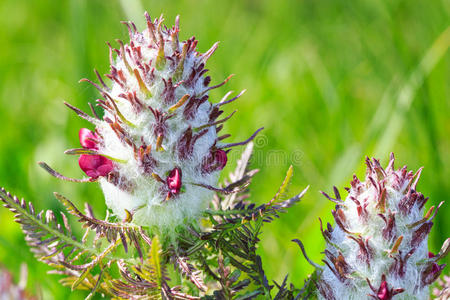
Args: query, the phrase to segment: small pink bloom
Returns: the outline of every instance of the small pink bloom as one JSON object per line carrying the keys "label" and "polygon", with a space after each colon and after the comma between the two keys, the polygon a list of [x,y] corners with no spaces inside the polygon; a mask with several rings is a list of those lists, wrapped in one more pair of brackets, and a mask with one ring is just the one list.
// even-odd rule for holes
{"label": "small pink bloom", "polygon": [[166,180],[169,190],[172,195],[176,195],[179,193],[182,186],[182,173],[180,168],[176,167],[169,174]]}
{"label": "small pink bloom", "polygon": [[79,165],[82,170],[90,177],[95,179],[101,176],[105,176],[109,174],[113,169],[113,165],[112,161],[100,155],[81,155],[79,159]]}
{"label": "small pink bloom", "polygon": [[85,128],[81,128],[79,131],[79,138],[81,146],[88,149],[97,150],[98,148],[98,142],[99,136],[94,132],[90,131],[90,130]]}

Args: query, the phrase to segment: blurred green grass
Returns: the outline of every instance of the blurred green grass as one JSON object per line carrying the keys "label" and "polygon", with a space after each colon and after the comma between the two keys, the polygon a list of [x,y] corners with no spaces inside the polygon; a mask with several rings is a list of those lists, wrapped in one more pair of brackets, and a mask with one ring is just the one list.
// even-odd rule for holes
{"label": "blurred green grass", "polygon": [[[260,126],[266,127],[257,142],[253,165],[261,170],[252,184],[253,201],[260,203],[271,199],[290,164],[294,164],[295,176],[290,189],[292,194],[312,185],[303,201],[280,219],[264,228],[260,250],[270,278],[280,281],[287,272],[292,283],[300,285],[312,269],[305,261],[291,239],[298,238],[304,242],[309,256],[316,262],[320,261],[323,244],[319,229],[318,216],[329,222],[331,206],[318,191],[331,191],[333,184],[341,189],[349,183],[352,173],[364,176],[364,155],[379,157],[386,164],[390,151],[396,152],[397,165],[407,164],[412,170],[425,166],[419,188],[430,199],[428,206],[448,199],[450,194],[450,28],[450,0],[336,1],[315,0],[293,1],[246,0],[220,1],[134,1],[66,0],[62,1],[2,0],[0,4],[0,160],[0,185],[34,203],[38,209],[62,209],[52,196],[52,191],[59,191],[77,203],[89,202],[100,212],[104,211],[103,196],[96,185],[64,183],[52,178],[37,167],[36,161],[45,161],[69,176],[81,177],[75,158],[62,155],[63,150],[77,145],[77,129],[87,125],[64,107],[63,99],[85,110],[88,102],[96,99],[97,91],[85,84],[76,84],[81,77],[94,78],[93,67],[105,74],[108,70],[108,53],[105,42],[127,37],[126,29],[119,21],[131,18],[143,28],[143,8],[155,17],[163,13],[169,26],[180,13],[183,39],[195,35],[199,40],[199,51],[205,51],[218,39],[222,43],[208,65],[214,82],[219,82],[231,73],[238,74],[226,87],[214,92],[211,99],[219,100],[226,91],[247,89],[247,93],[227,110],[238,109],[238,116],[227,122],[226,131],[232,134],[235,141],[244,139]],[[30,269],[29,290],[39,288],[46,299],[79,299],[84,294],[60,287],[54,275],[44,275],[47,268],[35,260],[24,243],[22,234],[7,209],[0,209],[0,261],[18,276],[20,262],[25,261]],[[429,246],[434,252],[450,233],[450,203],[446,202],[438,214]]]}

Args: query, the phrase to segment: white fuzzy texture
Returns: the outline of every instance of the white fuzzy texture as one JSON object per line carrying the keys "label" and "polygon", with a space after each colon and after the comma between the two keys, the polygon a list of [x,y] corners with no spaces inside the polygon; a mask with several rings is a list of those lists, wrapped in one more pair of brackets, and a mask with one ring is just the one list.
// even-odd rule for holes
{"label": "white fuzzy texture", "polygon": [[[99,152],[117,160],[114,163],[115,169],[126,182],[131,183],[132,188],[128,190],[109,182],[104,177],[99,180],[107,205],[118,218],[125,218],[127,210],[133,213],[133,223],[145,226],[172,227],[182,224],[185,220],[197,217],[207,206],[213,192],[192,183],[216,186],[219,174],[218,170],[210,173],[201,172],[200,167],[217,139],[215,126],[208,127],[208,132],[196,141],[193,153],[186,159],[180,159],[177,149],[177,144],[188,127],[194,128],[207,124],[212,107],[211,103],[207,101],[197,109],[192,119],[186,120],[182,113],[186,103],[175,111],[174,116],[166,121],[166,133],[162,142],[163,151],[157,151],[156,146],[157,136],[153,133],[154,116],[148,106],[161,112],[168,112],[169,108],[186,94],[199,97],[207,95],[207,87],[203,85],[204,76],[199,78],[189,89],[182,84],[175,89],[175,103],[165,103],[161,96],[164,89],[164,82],[173,77],[174,69],[167,60],[164,69],[158,70],[155,66],[158,53],[157,44],[149,39],[149,33],[147,28],[143,33],[135,33],[133,38],[134,44],[141,47],[142,61],[154,67],[154,80],[150,83],[144,80],[151,93],[149,98],[140,88],[139,83],[134,74],[129,72],[121,56],[117,57],[114,67],[122,71],[126,79],[126,90],[114,81],[110,93],[122,115],[135,126],[130,126],[124,122],[120,123],[131,139],[139,148],[142,141],[152,146],[151,155],[158,162],[153,171],[165,181],[168,173],[176,167],[182,169],[183,192],[166,201],[167,192],[162,192],[163,183],[156,180],[149,174],[145,173],[136,158],[133,148],[119,138],[107,122],[102,122],[96,128],[103,140]],[[184,61],[184,71],[180,80],[187,80],[193,67],[197,67],[203,61],[201,56],[189,52]],[[145,107],[138,112],[130,102],[119,96],[134,90]],[[173,56],[173,50],[170,42],[172,38],[167,32],[161,31],[166,42],[165,57]],[[117,113],[105,111],[105,117],[113,120],[117,119]],[[138,68],[133,62],[131,57],[127,54],[126,59],[133,69]],[[178,42],[178,52],[182,51],[184,42]],[[153,44],[154,48],[148,46]]]}
{"label": "white fuzzy texture", "polygon": [[[385,274],[389,288],[404,288],[405,291],[394,296],[394,299],[428,299],[429,292],[428,287],[420,288],[421,274],[426,265],[417,263],[428,257],[427,240],[422,241],[407,262],[405,275],[400,278],[388,272],[394,260],[388,255],[398,237],[403,235],[403,240],[398,250],[404,254],[411,250],[411,241],[414,230],[405,226],[423,219],[423,209],[418,209],[415,205],[409,214],[401,214],[398,202],[406,195],[409,181],[405,180],[400,189],[392,185],[398,178],[402,178],[401,170],[396,171],[388,168],[384,180],[386,191],[386,211],[391,210],[395,215],[395,236],[389,241],[382,236],[382,232],[385,227],[385,223],[379,215],[381,210],[376,207],[378,202],[378,195],[377,188],[366,178],[365,182],[360,183],[361,191],[352,187],[342,206],[346,221],[346,230],[358,236],[362,236],[364,240],[368,238],[370,247],[373,251],[373,256],[370,261],[370,266],[358,257],[360,248],[356,242],[348,237],[349,233],[345,232],[339,226],[335,226],[331,235],[331,243],[325,248],[336,257],[341,253],[351,269],[350,278],[343,283],[326,265],[320,275],[320,280],[326,283],[333,292],[335,299],[371,299],[368,295],[377,295],[370,288],[365,278],[369,279],[375,289],[379,288],[382,275]],[[351,197],[356,198],[361,204],[368,203],[367,209],[368,215],[367,221],[363,221],[357,212],[357,206]],[[323,295],[319,294],[319,299],[327,299]],[[330,260],[326,259],[332,267],[334,265]]]}

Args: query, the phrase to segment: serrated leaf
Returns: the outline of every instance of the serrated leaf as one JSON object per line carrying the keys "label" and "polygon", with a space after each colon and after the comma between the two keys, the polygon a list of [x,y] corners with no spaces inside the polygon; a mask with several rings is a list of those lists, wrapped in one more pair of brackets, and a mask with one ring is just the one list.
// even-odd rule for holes
{"label": "serrated leaf", "polygon": [[75,216],[79,216],[81,213],[71,201],[62,195],[56,192],[54,192],[54,195],[56,199],[60,201],[60,202],[66,209],[69,213]]}
{"label": "serrated leaf", "polygon": [[[45,218],[43,218],[43,211],[37,214],[35,213],[34,208],[30,203],[28,206],[24,200],[20,201],[17,197],[12,195],[2,188],[0,191],[0,198],[15,215],[16,221],[21,224],[23,231],[27,237],[27,242],[33,249],[38,258],[50,259],[66,247],[71,246],[81,250],[84,250],[93,254],[97,254],[92,249],[80,242],[70,234],[58,229],[63,227],[55,220],[52,225],[47,223]],[[58,263],[56,260],[54,261],[49,261],[46,263]]]}
{"label": "serrated leaf", "polygon": [[113,223],[97,219],[90,214],[86,215],[81,212],[70,200],[60,194],[55,192],[54,195],[65,207],[69,213],[77,217],[79,222],[83,223],[83,226],[95,231],[98,237],[104,236],[109,242],[113,242],[119,237],[126,253],[128,250],[128,244],[125,237],[128,237],[130,241],[135,247],[138,252],[140,258],[142,258],[142,253],[138,238],[139,237],[145,239],[144,234],[139,227],[130,223]]}

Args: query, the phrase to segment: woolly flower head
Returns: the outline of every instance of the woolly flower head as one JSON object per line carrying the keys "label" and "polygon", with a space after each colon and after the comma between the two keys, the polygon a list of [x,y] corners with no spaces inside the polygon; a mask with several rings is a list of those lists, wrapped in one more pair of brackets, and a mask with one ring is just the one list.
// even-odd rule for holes
{"label": "woolly flower head", "polygon": [[[194,37],[180,42],[178,38],[179,28],[178,17],[173,28],[164,27],[162,17],[152,21],[146,12],[147,28],[140,33],[132,22],[127,23],[130,39],[128,44],[118,41],[119,49],[114,49],[110,44],[110,73],[105,75],[113,83],[110,88],[96,71],[99,84],[84,78],[98,89],[103,97],[96,102],[104,109],[103,118],[98,117],[93,109],[94,118],[66,103],[72,109],[80,116],[95,125],[95,130],[81,129],[78,134],[82,148],[67,150],[67,154],[79,155],[79,166],[89,177],[86,181],[98,181],[104,193],[107,205],[115,215],[123,219],[131,216],[134,223],[139,225],[172,228],[198,216],[208,203],[216,186],[219,174],[227,162],[227,153],[231,147],[247,143],[255,136],[257,131],[246,141],[240,143],[224,144],[223,140],[230,135],[218,136],[224,122],[231,116],[219,118],[222,113],[221,106],[237,99],[242,93],[228,100],[229,93],[218,103],[210,103],[208,94],[210,90],[222,86],[231,76],[221,83],[210,86],[211,78],[206,75],[205,64],[217,47],[217,43],[203,55],[196,51],[197,42]],[[64,177],[43,164],[54,176]]]}
{"label": "woolly flower head", "polygon": [[433,224],[432,221],[441,203],[435,210],[433,206],[424,214],[424,205],[428,199],[415,190],[420,176],[421,169],[414,174],[405,167],[395,170],[393,154],[386,170],[382,168],[378,160],[366,160],[367,168],[366,179],[363,183],[354,175],[346,200],[342,200],[339,193],[335,187],[335,199],[323,193],[328,199],[336,203],[336,208],[332,212],[336,224],[334,228],[328,223],[326,230],[321,229],[326,242],[325,257],[325,267],[318,266],[318,279],[316,283],[320,299],[364,299],[371,298],[383,300],[392,299],[429,299],[429,285],[436,280],[445,265],[438,265],[437,261],[444,257],[448,250],[449,239],[445,242],[441,252],[435,255],[428,251],[427,238]]}

